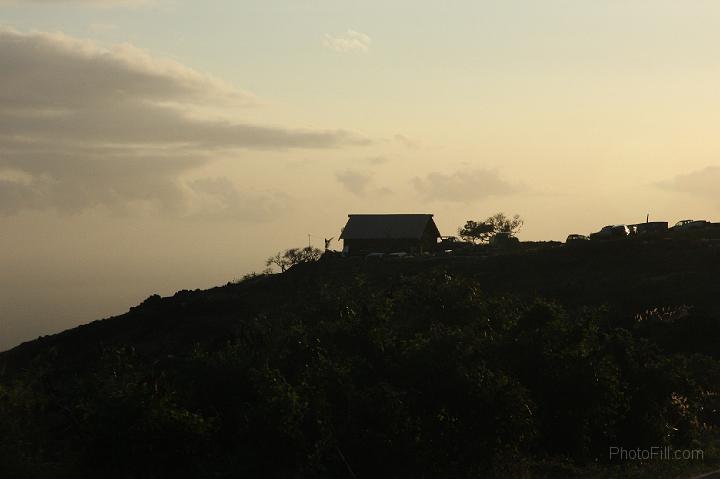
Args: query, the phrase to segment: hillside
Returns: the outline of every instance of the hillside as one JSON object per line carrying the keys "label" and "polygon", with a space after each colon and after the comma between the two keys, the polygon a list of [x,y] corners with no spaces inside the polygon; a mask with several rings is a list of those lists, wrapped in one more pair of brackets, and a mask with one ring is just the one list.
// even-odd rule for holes
{"label": "hillside", "polygon": [[[477,249],[472,255],[375,260],[327,256],[315,263],[299,265],[282,274],[256,277],[204,291],[182,291],[166,299],[154,295],[125,314],[29,342],[0,354],[0,473],[6,477],[170,477],[289,477],[572,477],[587,474],[616,474],[618,463],[607,463],[609,446],[696,448],[706,449],[705,462],[682,465],[691,469],[711,463],[720,420],[720,242],[691,240],[595,242],[573,246],[550,243],[525,244],[516,250]],[[671,477],[681,465],[622,465],[623,474]]]}

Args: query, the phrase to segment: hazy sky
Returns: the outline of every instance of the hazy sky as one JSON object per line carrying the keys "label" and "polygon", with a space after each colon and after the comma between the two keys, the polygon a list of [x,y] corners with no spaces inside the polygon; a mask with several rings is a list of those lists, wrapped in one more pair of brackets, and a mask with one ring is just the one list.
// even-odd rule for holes
{"label": "hazy sky", "polygon": [[151,294],[214,286],[263,268],[263,259],[282,248],[321,243],[323,237],[337,236],[349,212],[433,212],[442,234],[451,234],[468,218],[482,219],[498,211],[521,214],[526,221],[522,239],[562,239],[571,232],[587,233],[605,224],[641,222],[649,211],[653,219],[718,218],[720,206],[720,3],[715,0],[643,0],[361,1],[327,0],[244,1],[0,0],[0,349],[94,319],[121,313]]}

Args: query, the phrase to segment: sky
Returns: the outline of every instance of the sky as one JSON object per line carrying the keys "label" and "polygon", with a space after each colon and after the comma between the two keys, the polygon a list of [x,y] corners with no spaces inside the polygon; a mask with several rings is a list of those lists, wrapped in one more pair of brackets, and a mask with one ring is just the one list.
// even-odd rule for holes
{"label": "sky", "polygon": [[0,0],[0,349],[97,319],[121,314],[150,295],[219,285],[264,268],[264,259],[280,250],[337,237],[349,213],[433,213],[442,234],[451,235],[468,219],[483,219],[498,211],[523,216],[522,240],[561,240],[571,233],[589,233],[604,225],[654,220],[706,219],[720,222],[720,134],[720,3],[712,0],[458,0],[454,1],[236,0]]}

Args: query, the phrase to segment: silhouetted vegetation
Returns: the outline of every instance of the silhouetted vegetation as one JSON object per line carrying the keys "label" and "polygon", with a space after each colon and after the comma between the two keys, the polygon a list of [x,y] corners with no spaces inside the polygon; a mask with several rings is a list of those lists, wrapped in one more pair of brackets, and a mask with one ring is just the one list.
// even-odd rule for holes
{"label": "silhouetted vegetation", "polygon": [[488,242],[495,234],[502,233],[512,236],[516,235],[521,228],[524,222],[519,215],[515,215],[511,218],[506,217],[503,213],[498,213],[481,222],[470,220],[467,221],[464,226],[458,229],[458,235],[465,241],[475,243],[479,242],[481,243]]}
{"label": "silhouetted vegetation", "polygon": [[283,252],[279,252],[270,257],[266,261],[266,266],[269,268],[276,265],[283,272],[295,265],[303,263],[307,263],[316,261],[321,257],[322,253],[320,249],[310,246],[302,248],[294,248],[288,249]]}
{"label": "silhouetted vegetation", "polygon": [[[596,249],[517,253],[461,265],[426,260],[370,263],[326,256],[313,263],[301,263],[284,274],[258,276],[207,291],[181,291],[171,298],[152,297],[125,315],[32,342],[0,355],[0,477],[454,477],[544,477],[663,476],[654,464],[619,465],[607,462],[609,446],[703,448],[709,462],[720,422],[720,320],[711,298],[700,302],[676,287],[683,298],[663,298],[664,285],[654,277],[662,270],[671,275],[688,262],[672,263],[673,253],[665,248],[669,266],[652,263],[647,272],[636,266],[632,274],[649,278],[656,292],[627,299],[611,292],[629,288],[608,258],[621,255],[603,243]],[[592,278],[586,292],[569,283],[579,266]],[[688,272],[668,281],[676,286],[695,277]],[[594,271],[577,262],[580,255],[599,264]],[[693,286],[710,294],[715,286],[698,282]],[[566,277],[548,274],[560,267]]]}

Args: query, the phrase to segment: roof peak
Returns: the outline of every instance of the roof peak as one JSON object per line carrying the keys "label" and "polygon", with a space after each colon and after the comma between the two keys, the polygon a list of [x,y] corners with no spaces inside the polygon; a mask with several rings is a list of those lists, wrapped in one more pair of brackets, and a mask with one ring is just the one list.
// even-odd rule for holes
{"label": "roof peak", "polygon": [[421,213],[402,213],[378,214],[374,214],[370,213],[370,214],[365,213],[363,214],[348,214],[348,217],[357,216],[426,216],[433,217],[434,215],[435,214]]}
{"label": "roof peak", "polygon": [[432,214],[350,214],[346,225],[341,234],[340,238],[345,240],[350,239],[421,239],[428,228],[439,236],[440,234],[434,222]]}

